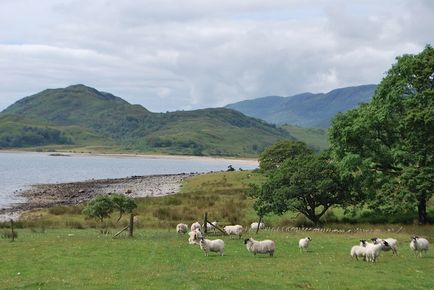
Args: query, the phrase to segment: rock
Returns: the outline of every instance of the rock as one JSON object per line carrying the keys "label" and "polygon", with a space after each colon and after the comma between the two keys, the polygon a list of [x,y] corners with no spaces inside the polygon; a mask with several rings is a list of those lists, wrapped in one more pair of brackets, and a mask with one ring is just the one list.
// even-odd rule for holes
{"label": "rock", "polygon": [[77,192],[79,193],[85,193],[85,190],[82,189]]}

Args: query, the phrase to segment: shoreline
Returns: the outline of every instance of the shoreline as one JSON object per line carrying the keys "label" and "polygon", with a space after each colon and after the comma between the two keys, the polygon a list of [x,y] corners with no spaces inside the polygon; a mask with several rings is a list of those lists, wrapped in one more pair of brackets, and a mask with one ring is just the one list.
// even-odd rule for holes
{"label": "shoreline", "polygon": [[85,181],[47,184],[40,184],[32,185],[31,188],[17,193],[17,195],[27,198],[24,203],[13,204],[11,207],[0,209],[0,222],[5,222],[11,219],[15,220],[19,220],[22,214],[28,211],[62,205],[76,205],[87,201],[100,194],[119,193],[135,198],[144,197],[158,197],[170,195],[178,193],[182,186],[183,180],[201,173],[181,173],[179,174],[169,174],[138,176],[134,176],[122,178],[104,179],[93,179]]}
{"label": "shoreline", "polygon": [[28,154],[40,154],[65,157],[72,156],[95,156],[108,157],[131,158],[156,159],[164,159],[187,160],[204,160],[208,161],[217,160],[221,161],[222,160],[233,161],[250,165],[258,165],[258,159],[256,158],[225,157],[207,156],[183,155],[176,155],[154,154],[130,153],[83,153],[63,151],[34,151],[18,150],[0,150],[0,153]]}

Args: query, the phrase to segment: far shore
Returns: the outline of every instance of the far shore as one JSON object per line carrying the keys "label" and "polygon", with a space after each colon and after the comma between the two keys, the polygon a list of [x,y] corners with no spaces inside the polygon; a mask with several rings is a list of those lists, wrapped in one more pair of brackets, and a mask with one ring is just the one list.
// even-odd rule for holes
{"label": "far shore", "polygon": [[84,153],[77,152],[59,151],[37,151],[19,150],[15,149],[13,150],[0,150],[0,153],[33,154],[41,154],[57,156],[102,156],[124,158],[133,158],[158,159],[164,159],[187,160],[207,160],[205,161],[220,160],[235,161],[241,163],[249,165],[258,165],[258,160],[254,158],[226,157],[210,156],[181,155],[148,154],[134,153],[100,153],[96,152]]}

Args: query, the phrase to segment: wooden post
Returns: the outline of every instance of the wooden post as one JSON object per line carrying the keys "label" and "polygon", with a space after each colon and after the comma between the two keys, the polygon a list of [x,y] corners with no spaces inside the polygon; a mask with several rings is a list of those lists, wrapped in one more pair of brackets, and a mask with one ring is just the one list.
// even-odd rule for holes
{"label": "wooden post", "polygon": [[207,216],[207,212],[205,212],[204,219],[204,224],[203,222],[204,226],[204,232],[206,235],[207,231],[208,221]]}
{"label": "wooden post", "polygon": [[134,216],[131,212],[129,222],[129,237],[133,237],[133,233],[134,221]]}
{"label": "wooden post", "polygon": [[262,217],[261,215],[257,226],[256,233],[257,234],[259,230],[261,222],[262,222]]}
{"label": "wooden post", "polygon": [[11,228],[12,242],[14,242],[15,235],[14,230],[13,220],[11,219],[10,218]]}

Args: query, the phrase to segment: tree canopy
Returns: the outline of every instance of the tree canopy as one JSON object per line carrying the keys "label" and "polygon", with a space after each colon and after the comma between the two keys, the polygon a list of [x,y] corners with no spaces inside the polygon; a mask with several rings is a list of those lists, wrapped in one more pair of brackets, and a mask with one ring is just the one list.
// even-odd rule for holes
{"label": "tree canopy", "polygon": [[333,120],[329,135],[333,157],[354,176],[361,176],[363,180],[359,185],[364,184],[366,197],[371,207],[388,212],[412,210],[417,206],[420,223],[427,223],[426,203],[433,196],[434,182],[434,133],[434,49],[428,45],[422,52],[416,55],[404,55],[399,57],[380,84],[371,102],[350,111],[340,114]]}
{"label": "tree canopy", "polygon": [[315,155],[310,151],[292,158],[288,158],[282,162],[280,166],[269,173],[267,181],[261,186],[252,187],[251,195],[257,198],[253,206],[260,217],[267,213],[271,213],[282,214],[289,210],[301,213],[309,219],[316,225],[320,225],[320,219],[331,206],[336,205],[345,205],[351,200],[351,196],[339,174],[338,168],[324,156]]}

